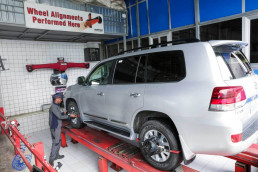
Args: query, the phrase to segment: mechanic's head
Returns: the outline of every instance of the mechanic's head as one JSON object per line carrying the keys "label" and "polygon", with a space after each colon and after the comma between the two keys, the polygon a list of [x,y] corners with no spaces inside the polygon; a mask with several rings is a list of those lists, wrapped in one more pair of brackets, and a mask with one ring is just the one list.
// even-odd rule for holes
{"label": "mechanic's head", "polygon": [[63,101],[63,94],[61,93],[55,93],[57,94],[53,95],[53,99],[54,103],[59,104]]}

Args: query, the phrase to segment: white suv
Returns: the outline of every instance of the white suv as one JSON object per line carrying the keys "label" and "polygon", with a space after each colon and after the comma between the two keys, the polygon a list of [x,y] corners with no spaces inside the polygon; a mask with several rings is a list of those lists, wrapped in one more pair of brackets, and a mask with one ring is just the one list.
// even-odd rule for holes
{"label": "white suv", "polygon": [[185,163],[189,163],[194,159],[196,154],[207,154],[227,156],[236,154],[248,148],[258,137],[258,115],[257,111],[258,103],[258,77],[253,71],[242,50],[247,45],[239,41],[211,41],[203,42],[187,43],[139,51],[122,55],[102,61],[91,71],[87,77],[78,77],[78,84],[68,87],[65,93],[65,105],[68,111],[81,115],[70,122],[73,127],[79,128],[86,124],[131,140],[139,139],[139,145],[143,155],[150,164],[161,170],[171,170],[176,168],[184,158]]}

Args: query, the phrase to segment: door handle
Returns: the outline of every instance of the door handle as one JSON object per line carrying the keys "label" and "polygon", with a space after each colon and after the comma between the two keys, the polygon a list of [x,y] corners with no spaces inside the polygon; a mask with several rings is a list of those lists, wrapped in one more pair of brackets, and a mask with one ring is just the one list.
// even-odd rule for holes
{"label": "door handle", "polygon": [[103,92],[99,92],[98,94],[97,92],[97,95],[102,96],[104,96],[104,93]]}
{"label": "door handle", "polygon": [[142,95],[138,93],[137,93],[130,93],[130,96],[133,97],[138,97]]}

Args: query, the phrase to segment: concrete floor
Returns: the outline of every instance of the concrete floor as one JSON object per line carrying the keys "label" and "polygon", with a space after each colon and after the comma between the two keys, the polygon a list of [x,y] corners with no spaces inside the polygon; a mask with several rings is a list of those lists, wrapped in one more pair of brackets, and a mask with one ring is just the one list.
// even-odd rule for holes
{"label": "concrete floor", "polygon": [[[12,166],[12,163],[15,157],[14,150],[14,148],[12,144],[8,138],[4,135],[0,135],[0,168],[0,172],[16,172],[19,170],[15,170]],[[30,151],[27,149],[26,148],[24,154],[27,155],[31,155]],[[28,168],[26,167],[25,166],[24,170],[20,171],[21,172],[29,172]],[[33,157],[31,160],[31,164],[35,164],[35,161]],[[21,162],[23,162],[22,160]]]}
{"label": "concrete floor", "polygon": [[9,162],[12,162],[14,157],[14,147],[13,147],[11,142],[9,140],[5,135],[0,135],[0,163],[1,161],[0,166],[0,171],[3,172],[14,172],[16,171],[12,168],[12,164]]}

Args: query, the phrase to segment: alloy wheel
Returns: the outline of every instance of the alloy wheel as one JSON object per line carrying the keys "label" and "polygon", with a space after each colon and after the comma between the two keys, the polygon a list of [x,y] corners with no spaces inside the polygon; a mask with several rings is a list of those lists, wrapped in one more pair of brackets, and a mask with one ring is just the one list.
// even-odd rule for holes
{"label": "alloy wheel", "polygon": [[[158,162],[165,162],[170,156],[170,148],[168,140],[162,133],[156,130],[149,130],[144,136],[144,141],[149,140],[153,140],[153,137],[155,141],[154,144],[155,144],[154,146],[160,149],[161,150],[157,153],[151,156],[152,159]],[[153,143],[151,144],[153,145]]]}

